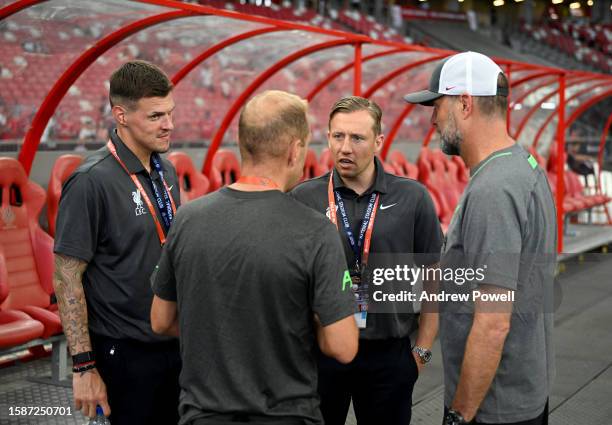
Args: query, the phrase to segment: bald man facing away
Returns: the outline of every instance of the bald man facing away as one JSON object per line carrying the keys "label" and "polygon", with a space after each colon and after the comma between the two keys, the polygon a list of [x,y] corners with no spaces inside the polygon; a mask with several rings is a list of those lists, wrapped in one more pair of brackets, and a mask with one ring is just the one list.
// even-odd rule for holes
{"label": "bald man facing away", "polygon": [[326,354],[343,363],[351,362],[357,352],[358,332],[353,316],[354,303],[340,239],[334,226],[323,216],[284,194],[296,184],[301,176],[310,135],[306,102],[294,95],[278,91],[267,91],[251,99],[241,113],[239,124],[239,144],[242,161],[242,177],[234,184],[183,206],[177,214],[152,282],[154,297],[151,316],[153,331],[164,334],[179,334],[183,367],[180,379],[180,424],[217,425],[237,423],[293,425],[322,424],[317,387],[315,344]]}

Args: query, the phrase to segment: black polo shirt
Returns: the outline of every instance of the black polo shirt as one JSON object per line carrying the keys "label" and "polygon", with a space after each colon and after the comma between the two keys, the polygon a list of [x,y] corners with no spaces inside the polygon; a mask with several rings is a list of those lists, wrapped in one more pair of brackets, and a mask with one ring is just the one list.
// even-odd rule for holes
{"label": "black polo shirt", "polygon": [[[354,236],[358,234],[372,192],[380,193],[379,205],[375,219],[370,248],[370,257],[380,254],[403,254],[426,253],[430,264],[438,261],[442,243],[442,233],[432,200],[425,187],[417,181],[393,175],[385,172],[379,160],[375,157],[376,175],[373,185],[363,194],[359,195],[345,185],[336,171],[333,177],[334,189],[341,193]],[[366,328],[360,330],[360,338],[367,339],[401,338],[409,335],[416,325],[414,313],[377,313],[368,315]],[[296,199],[329,217],[328,185],[330,173],[299,184],[291,193]],[[354,254],[339,220],[341,236],[348,265],[355,265]]]}
{"label": "black polo shirt", "polygon": [[[150,324],[150,312],[153,294],[150,285],[150,277],[161,255],[161,245],[154,221],[143,198],[138,196],[136,185],[116,159],[105,146],[88,157],[63,186],[57,219],[54,252],[84,260],[88,265],[83,277],[83,285],[87,302],[89,327],[92,332],[109,337],[151,342],[168,340],[153,333]],[[151,179],[155,180],[158,188],[163,187],[159,174],[153,167],[150,175],[136,156],[130,151],[113,130],[111,138],[119,156],[130,172],[136,174],[153,205],[159,220],[163,223],[151,185]],[[172,165],[162,158],[164,177],[177,207],[180,201],[177,175]]]}

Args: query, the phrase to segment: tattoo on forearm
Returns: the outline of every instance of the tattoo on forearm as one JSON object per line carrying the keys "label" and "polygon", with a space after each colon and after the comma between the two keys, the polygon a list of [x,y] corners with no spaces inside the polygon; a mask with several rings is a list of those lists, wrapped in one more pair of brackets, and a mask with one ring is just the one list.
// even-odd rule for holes
{"label": "tattoo on forearm", "polygon": [[70,353],[74,354],[91,350],[91,345],[88,328],[87,309],[83,288],[82,279],[83,274],[87,266],[86,262],[76,258],[58,254],[55,254],[55,269],[53,282],[63,328],[69,345]]}

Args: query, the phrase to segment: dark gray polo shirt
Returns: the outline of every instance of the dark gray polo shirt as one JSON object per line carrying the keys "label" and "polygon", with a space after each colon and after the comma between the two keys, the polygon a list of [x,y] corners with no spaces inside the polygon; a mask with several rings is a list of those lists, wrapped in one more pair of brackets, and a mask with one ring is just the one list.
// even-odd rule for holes
{"label": "dark gray polo shirt", "polygon": [[[437,262],[442,244],[442,233],[432,200],[425,187],[417,181],[393,175],[385,172],[379,160],[375,157],[376,167],[376,176],[374,184],[364,193],[358,196],[355,192],[344,185],[338,173],[334,173],[334,189],[341,193],[354,235],[358,234],[372,192],[380,193],[380,199],[373,230],[369,257],[374,257],[378,254],[409,254],[420,253],[431,254],[427,265]],[[360,337],[364,339],[406,338],[417,324],[414,313],[396,313],[369,313],[367,319],[367,327],[360,330]],[[322,176],[299,184],[290,194],[298,200],[329,217],[328,187],[329,172]],[[354,264],[354,254],[339,221],[341,237],[348,266]]]}
{"label": "dark gray polo shirt", "polygon": [[[545,173],[525,150],[517,144],[494,153],[473,168],[470,181],[461,198],[449,227],[440,267],[487,268],[484,283],[515,291],[511,327],[505,342],[500,363],[492,383],[476,415],[478,422],[495,424],[520,422],[532,419],[540,415],[550,394],[553,372],[553,350],[552,331],[553,327],[552,298],[556,260],[557,227],[554,203]],[[471,329],[473,316],[473,298],[466,302],[444,303],[440,306],[440,335],[445,377],[445,405],[450,406],[456,392],[468,336]],[[452,291],[453,282],[444,282],[444,291]],[[477,285],[470,285],[467,290],[478,290]]]}
{"label": "dark gray polo shirt", "polygon": [[[107,337],[133,339],[145,342],[163,341],[169,339],[152,333],[150,322],[150,311],[153,294],[150,287],[150,277],[160,257],[161,247],[155,224],[144,200],[136,195],[137,189],[131,178],[105,146],[88,157],[63,186],[57,220],[54,252],[83,260],[89,263],[82,279],[87,303],[90,331]],[[150,182],[151,177],[156,181],[158,188],[163,187],[158,173],[153,168],[150,175],[135,155],[124,144],[112,130],[112,139],[118,154],[130,172],[135,173],[154,206],[159,220],[163,223]],[[161,160],[165,179],[177,207],[180,201],[178,180],[173,166],[167,160]]]}
{"label": "dark gray polo shirt", "polygon": [[177,302],[183,365],[180,377],[181,393],[179,411],[182,425],[205,417],[212,423],[219,423],[213,415],[232,414],[259,415],[286,421],[291,417],[305,424],[322,424],[317,387],[315,312],[325,327],[354,313],[353,295],[344,283],[348,273],[337,232],[328,220],[278,190],[247,192],[226,187],[184,205],[177,215],[152,281],[153,290],[160,298]]}

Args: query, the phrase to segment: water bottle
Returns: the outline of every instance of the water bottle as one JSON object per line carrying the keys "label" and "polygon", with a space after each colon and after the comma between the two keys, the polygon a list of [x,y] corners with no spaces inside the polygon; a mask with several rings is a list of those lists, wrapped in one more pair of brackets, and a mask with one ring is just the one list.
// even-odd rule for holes
{"label": "water bottle", "polygon": [[106,417],[104,415],[102,407],[98,406],[96,408],[96,417],[91,419],[88,424],[89,425],[111,425],[110,420]]}

